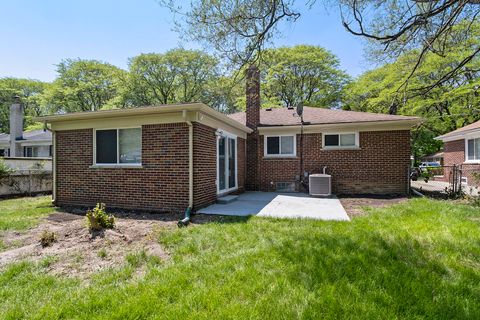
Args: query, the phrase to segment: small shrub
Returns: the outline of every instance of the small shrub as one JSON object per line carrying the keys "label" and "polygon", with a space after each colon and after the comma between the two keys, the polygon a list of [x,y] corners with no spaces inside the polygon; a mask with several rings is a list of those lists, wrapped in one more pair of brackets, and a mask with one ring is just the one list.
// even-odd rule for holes
{"label": "small shrub", "polygon": [[50,246],[55,242],[57,241],[57,237],[55,233],[47,230],[44,230],[40,238],[40,245],[41,243],[42,247],[46,247]]}
{"label": "small shrub", "polygon": [[87,211],[86,218],[87,224],[90,230],[101,230],[105,228],[109,228],[110,229],[114,227],[115,223],[115,219],[113,215],[108,215],[105,210],[105,204],[99,202],[94,209]]}
{"label": "small shrub", "polygon": [[11,174],[15,171],[8,166],[7,166],[4,160],[0,158],[0,179],[5,178],[11,175]]}
{"label": "small shrub", "polygon": [[106,258],[107,256],[107,252],[103,247],[102,249],[98,251],[97,256],[102,259]]}

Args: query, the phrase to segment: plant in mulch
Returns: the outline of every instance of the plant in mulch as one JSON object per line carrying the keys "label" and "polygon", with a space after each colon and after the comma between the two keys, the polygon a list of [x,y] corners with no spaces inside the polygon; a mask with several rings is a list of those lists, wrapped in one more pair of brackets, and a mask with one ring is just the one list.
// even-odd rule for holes
{"label": "plant in mulch", "polygon": [[40,238],[40,243],[44,248],[50,246],[57,241],[57,237],[55,233],[48,230],[44,230],[41,235]]}
{"label": "plant in mulch", "polygon": [[115,219],[113,215],[107,214],[105,208],[105,204],[101,203],[97,203],[96,207],[92,209],[87,211],[86,216],[87,225],[90,230],[98,231],[104,229],[110,229],[114,228],[115,223]]}

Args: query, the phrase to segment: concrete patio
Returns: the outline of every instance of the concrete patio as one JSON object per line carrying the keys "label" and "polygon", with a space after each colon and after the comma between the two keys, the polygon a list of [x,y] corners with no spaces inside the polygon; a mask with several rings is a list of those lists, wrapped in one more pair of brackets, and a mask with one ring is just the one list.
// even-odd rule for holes
{"label": "concrete patio", "polygon": [[248,216],[253,215],[266,217],[283,218],[302,218],[324,220],[329,220],[348,221],[350,220],[345,210],[340,202],[336,197],[322,198],[311,197],[307,194],[301,193],[286,193],[264,192],[244,192],[234,201],[224,204],[217,203],[205,208],[199,210],[197,213],[206,214],[236,216]]}

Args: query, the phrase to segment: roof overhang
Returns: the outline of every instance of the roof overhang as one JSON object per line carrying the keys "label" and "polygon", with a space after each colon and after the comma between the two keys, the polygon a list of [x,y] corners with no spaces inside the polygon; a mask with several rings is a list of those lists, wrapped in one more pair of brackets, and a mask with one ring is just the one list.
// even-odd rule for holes
{"label": "roof overhang", "polygon": [[[378,121],[356,122],[335,123],[323,124],[314,124],[304,125],[303,128],[304,133],[340,132],[365,131],[385,131],[408,130],[424,121],[420,118],[409,118],[411,119],[399,120],[388,120]],[[260,133],[271,134],[278,132],[287,133],[301,133],[301,125],[293,125],[291,126],[263,126],[258,128]]]}
{"label": "roof overhang", "polygon": [[447,134],[436,137],[435,139],[440,141],[447,142],[466,139],[467,138],[480,136],[480,128],[473,128],[475,129],[465,130],[455,133],[447,133]]}
{"label": "roof overhang", "polygon": [[186,120],[202,122],[215,126],[225,125],[233,130],[241,132],[245,134],[253,131],[244,125],[213,109],[202,103],[189,103],[187,104],[174,104],[158,106],[133,108],[129,109],[117,109],[55,115],[45,116],[36,118],[35,120],[46,123],[50,123],[53,131],[67,130],[87,128],[95,128],[106,127],[114,125],[124,126],[133,125],[141,125],[163,123],[183,122]]}

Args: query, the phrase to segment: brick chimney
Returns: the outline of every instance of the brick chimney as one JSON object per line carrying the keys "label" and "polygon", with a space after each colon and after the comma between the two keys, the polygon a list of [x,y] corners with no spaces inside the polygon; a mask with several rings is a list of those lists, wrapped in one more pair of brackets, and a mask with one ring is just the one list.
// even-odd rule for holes
{"label": "brick chimney", "polygon": [[15,96],[13,102],[10,107],[10,157],[18,157],[22,156],[22,150],[21,146],[14,141],[23,139],[23,130],[24,112],[23,107],[20,101],[20,97]]}
{"label": "brick chimney", "polygon": [[256,191],[259,190],[259,177],[258,173],[259,167],[259,158],[261,153],[259,143],[259,134],[257,128],[260,123],[260,74],[259,70],[255,65],[251,65],[246,72],[246,126],[254,130],[252,133],[247,134],[246,147],[246,166],[247,168],[245,178],[245,186],[246,190]]}
{"label": "brick chimney", "polygon": [[260,122],[260,72],[257,66],[251,64],[246,72],[246,126],[252,129],[256,129]]}

